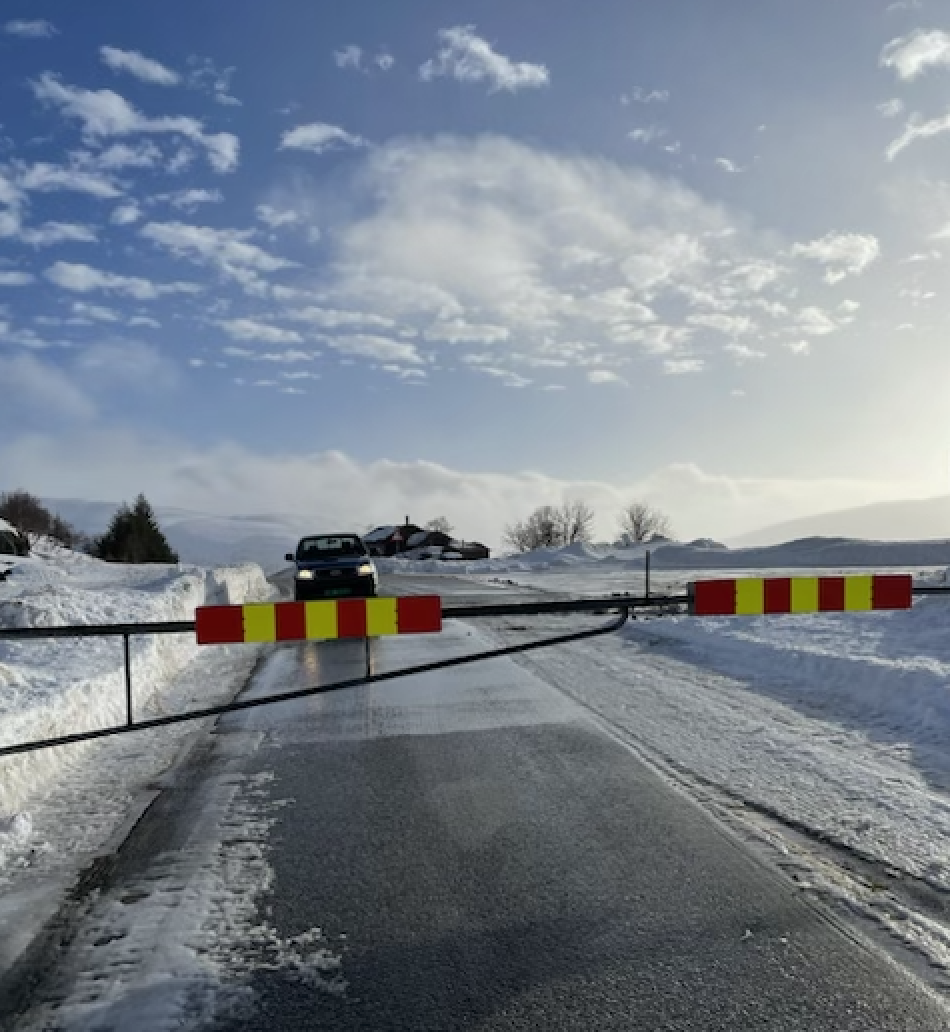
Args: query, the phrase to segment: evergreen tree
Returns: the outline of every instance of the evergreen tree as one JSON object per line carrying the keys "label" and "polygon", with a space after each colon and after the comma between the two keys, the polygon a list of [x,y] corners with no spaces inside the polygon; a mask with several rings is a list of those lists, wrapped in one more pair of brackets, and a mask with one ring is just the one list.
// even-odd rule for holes
{"label": "evergreen tree", "polygon": [[110,561],[132,563],[178,563],[178,555],[173,551],[155,519],[153,510],[144,495],[140,493],[131,509],[124,502],[114,515],[107,532],[95,541],[93,554],[99,558]]}

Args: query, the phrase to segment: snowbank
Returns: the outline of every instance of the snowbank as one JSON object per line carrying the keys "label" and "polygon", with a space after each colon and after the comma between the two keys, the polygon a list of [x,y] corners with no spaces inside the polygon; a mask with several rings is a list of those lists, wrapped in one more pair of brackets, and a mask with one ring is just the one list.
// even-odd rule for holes
{"label": "snowbank", "polygon": [[[64,550],[56,559],[15,559],[11,576],[0,584],[0,627],[49,627],[68,624],[134,623],[192,619],[196,605],[268,598],[273,593],[259,566],[249,565],[208,570],[197,567],[109,564]],[[125,719],[124,681],[121,638],[0,640],[0,745],[112,725]],[[162,712],[164,694],[172,678],[199,654],[192,634],[133,637],[131,644],[134,706],[139,716]],[[0,817],[17,813],[32,797],[43,797],[62,767],[96,744],[90,743],[0,759]]]}
{"label": "snowbank", "polygon": [[[911,611],[720,618],[669,617],[648,622],[650,639],[678,645],[677,655],[810,711],[810,715],[844,721],[877,737],[922,746],[939,746],[942,753],[950,743],[950,637],[947,633],[948,603],[946,597],[917,598]],[[636,625],[628,632],[639,639],[643,632]]]}

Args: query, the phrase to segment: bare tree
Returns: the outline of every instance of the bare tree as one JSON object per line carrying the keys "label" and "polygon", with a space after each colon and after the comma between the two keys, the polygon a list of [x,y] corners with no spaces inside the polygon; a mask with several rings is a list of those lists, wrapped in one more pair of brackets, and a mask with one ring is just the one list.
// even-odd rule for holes
{"label": "bare tree", "polygon": [[443,516],[440,516],[430,520],[424,525],[424,529],[431,532],[436,532],[451,536],[454,528],[447,518]]}
{"label": "bare tree", "polygon": [[668,516],[657,508],[641,502],[632,502],[622,510],[619,519],[621,532],[634,542],[643,542],[655,535],[670,537],[672,533],[671,523]]}
{"label": "bare tree", "polygon": [[585,542],[590,541],[593,522],[595,518],[595,513],[586,503],[579,499],[564,503],[559,510],[561,536],[563,544],[571,544],[578,541]]}
{"label": "bare tree", "polygon": [[578,500],[557,507],[549,505],[538,507],[525,521],[507,525],[502,540],[518,551],[523,552],[542,547],[557,547],[579,541],[589,541],[594,514],[587,504]]}
{"label": "bare tree", "polygon": [[558,508],[548,505],[539,507],[523,522],[519,522],[506,527],[503,536],[504,541],[519,551],[523,552],[542,547],[554,547],[561,544],[561,522]]}

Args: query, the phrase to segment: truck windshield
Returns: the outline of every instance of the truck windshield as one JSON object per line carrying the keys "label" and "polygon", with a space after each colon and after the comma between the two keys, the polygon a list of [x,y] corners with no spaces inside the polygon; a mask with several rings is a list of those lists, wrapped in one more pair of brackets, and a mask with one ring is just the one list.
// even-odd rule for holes
{"label": "truck windshield", "polygon": [[352,555],[365,555],[366,551],[359,537],[355,535],[322,535],[302,539],[298,545],[296,556],[298,560],[315,560]]}

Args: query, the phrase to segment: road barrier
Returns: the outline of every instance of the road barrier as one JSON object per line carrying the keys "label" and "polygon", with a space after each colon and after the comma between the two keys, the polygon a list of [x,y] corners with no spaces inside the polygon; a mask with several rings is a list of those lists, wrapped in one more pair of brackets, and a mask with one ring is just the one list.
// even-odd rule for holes
{"label": "road barrier", "polygon": [[[150,729],[472,663],[613,633],[625,624],[633,611],[651,611],[656,615],[734,616],[768,614],[896,609],[910,607],[915,595],[950,594],[950,585],[913,587],[911,575],[875,575],[828,578],[748,578],[691,582],[686,594],[636,596],[617,593],[606,597],[446,607],[438,596],[407,596],[396,598],[346,599],[198,607],[195,620],[129,624],[12,628],[0,628],[0,639],[29,640],[67,637],[118,637],[122,639],[126,710],[124,724],[0,747],[0,757]],[[320,640],[363,640],[366,644],[367,674],[363,677],[147,719],[134,719],[130,641],[133,635],[195,633],[197,644],[280,643]],[[375,674],[369,670],[369,640],[377,635],[439,632],[443,620],[573,613],[617,614],[616,618],[598,627]]]}
{"label": "road barrier", "polygon": [[913,600],[913,584],[911,575],[884,575],[876,574],[831,577],[746,578],[702,581],[689,585],[689,612],[696,616],[749,615],[886,610],[911,608]]}
{"label": "road barrier", "polygon": [[354,638],[358,639],[394,634],[440,632],[442,627],[441,597],[436,596],[408,596],[400,597],[350,598],[301,602],[282,602],[200,607],[196,609],[195,629],[198,644],[261,643]]}

